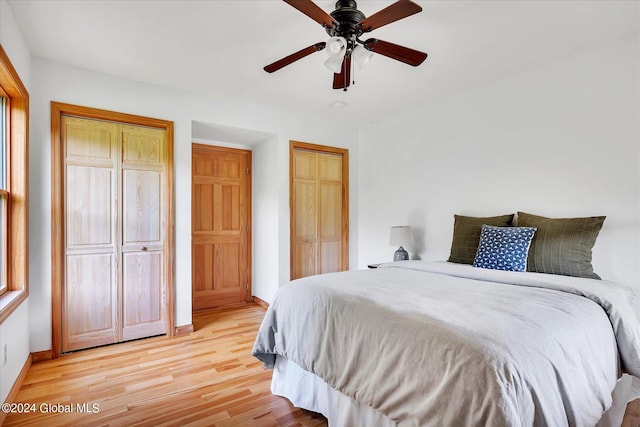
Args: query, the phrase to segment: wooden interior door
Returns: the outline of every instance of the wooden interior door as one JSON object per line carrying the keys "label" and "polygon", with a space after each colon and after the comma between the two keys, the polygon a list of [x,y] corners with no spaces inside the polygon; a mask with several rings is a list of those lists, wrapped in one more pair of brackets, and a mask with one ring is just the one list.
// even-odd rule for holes
{"label": "wooden interior door", "polygon": [[348,151],[343,149],[315,145],[297,142],[292,142],[290,156],[291,227],[291,279],[318,274],[348,270]]}
{"label": "wooden interior door", "polygon": [[250,183],[251,151],[193,144],[192,155],[192,282],[193,310],[199,310],[247,302],[251,302],[250,277]]}
{"label": "wooden interior door", "polygon": [[63,116],[61,135],[65,161],[64,183],[65,253],[65,272],[62,293],[62,353],[70,351],[160,334],[167,333],[165,279],[164,190],[165,177],[164,160],[165,132],[161,129],[67,116]]}

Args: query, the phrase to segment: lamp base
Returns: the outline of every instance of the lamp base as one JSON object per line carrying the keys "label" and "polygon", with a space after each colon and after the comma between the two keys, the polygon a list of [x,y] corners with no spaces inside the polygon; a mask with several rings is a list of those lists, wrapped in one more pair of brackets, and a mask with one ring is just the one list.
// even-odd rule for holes
{"label": "lamp base", "polygon": [[407,251],[401,246],[400,246],[398,250],[395,251],[394,256],[394,261],[398,261],[409,260],[409,255]]}

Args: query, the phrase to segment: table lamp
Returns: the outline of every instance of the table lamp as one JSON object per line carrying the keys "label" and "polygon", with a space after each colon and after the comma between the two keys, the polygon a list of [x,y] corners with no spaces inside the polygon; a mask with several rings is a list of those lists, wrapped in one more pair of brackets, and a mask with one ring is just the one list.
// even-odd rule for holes
{"label": "table lamp", "polygon": [[411,228],[410,226],[392,226],[390,232],[390,245],[399,247],[394,254],[394,261],[409,260],[409,255],[407,251],[402,246],[413,244],[413,238]]}

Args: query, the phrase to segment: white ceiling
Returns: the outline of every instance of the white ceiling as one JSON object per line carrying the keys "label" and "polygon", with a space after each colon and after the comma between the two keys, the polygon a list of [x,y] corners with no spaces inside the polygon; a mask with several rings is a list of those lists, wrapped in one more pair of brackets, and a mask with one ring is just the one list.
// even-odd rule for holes
{"label": "white ceiling", "polygon": [[[325,52],[318,52],[272,74],[263,71],[262,67],[293,52],[329,38],[320,25],[280,0],[187,1],[155,0],[130,1],[8,0],[34,56],[127,78],[215,97],[231,96],[275,108],[302,111],[312,114],[326,114],[337,99],[346,103],[339,116],[362,123],[377,120],[534,67],[617,37],[639,32],[639,1],[551,0],[515,1],[511,0],[417,1],[423,8],[423,12],[373,31],[367,35],[427,52],[429,56],[421,66],[415,68],[379,55],[375,56],[364,70],[355,69],[356,84],[347,92],[331,89],[332,73],[323,66]],[[360,0],[358,6],[368,17],[394,1]],[[333,11],[335,2],[322,0],[315,2],[327,12]]]}

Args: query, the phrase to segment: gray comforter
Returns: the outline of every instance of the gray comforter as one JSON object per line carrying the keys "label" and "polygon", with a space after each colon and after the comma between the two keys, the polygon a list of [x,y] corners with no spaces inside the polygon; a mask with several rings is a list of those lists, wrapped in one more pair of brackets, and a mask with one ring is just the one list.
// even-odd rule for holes
{"label": "gray comforter", "polygon": [[630,303],[630,290],[610,282],[533,273],[518,273],[488,270],[448,263],[403,262],[386,265],[382,268],[321,275],[298,280],[280,288],[261,325],[252,353],[268,367],[273,367],[276,354],[286,357],[304,369],[317,375],[338,391],[378,410],[401,425],[414,426],[594,426],[611,403],[611,394],[621,370],[640,377],[640,326]]}

